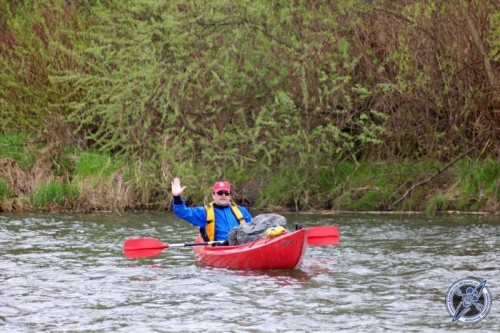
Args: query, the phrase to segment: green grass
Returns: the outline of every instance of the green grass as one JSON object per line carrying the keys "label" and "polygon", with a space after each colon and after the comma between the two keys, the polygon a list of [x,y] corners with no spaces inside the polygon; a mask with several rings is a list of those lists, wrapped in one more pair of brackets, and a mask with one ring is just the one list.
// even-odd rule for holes
{"label": "green grass", "polygon": [[45,184],[40,184],[37,191],[32,195],[31,199],[32,205],[39,207],[43,207],[48,205],[52,203],[56,203],[62,205],[73,200],[77,198],[80,192],[73,186],[69,184],[59,184],[54,182],[50,182]]}
{"label": "green grass", "polygon": [[109,154],[94,152],[83,152],[76,156],[75,168],[74,172],[76,176],[84,177],[91,176],[99,176],[106,177],[110,175],[122,167],[123,163],[119,160],[111,158]]}
{"label": "green grass", "polygon": [[26,169],[33,164],[36,159],[36,154],[37,146],[27,145],[25,143],[31,139],[25,134],[20,132],[11,132],[9,133],[4,133],[0,134],[0,157],[7,157],[12,159],[18,163],[21,168]]}
{"label": "green grass", "polygon": [[[443,166],[437,161],[421,161],[410,163],[391,163],[343,162],[334,166],[312,166],[308,169],[296,169],[292,166],[284,168],[273,175],[260,191],[258,205],[281,206],[292,207],[297,200],[301,209],[307,210],[319,207],[330,207],[341,210],[362,211],[383,210],[405,194],[405,191],[413,185],[423,181],[437,173]],[[423,210],[430,212],[455,207],[458,203],[456,198],[444,196],[443,191],[443,183],[453,183],[454,171],[449,170],[434,177],[431,182],[416,187],[395,209]],[[463,166],[471,172],[490,176],[489,183],[499,183],[492,180],[498,173],[496,164],[487,162],[485,166],[478,166],[481,171],[476,170],[471,166]],[[486,188],[486,193],[492,192],[499,187]],[[468,200],[467,204],[469,208],[478,208]]]}
{"label": "green grass", "polygon": [[8,199],[12,197],[12,192],[9,186],[5,180],[4,179],[0,179],[0,199]]}
{"label": "green grass", "polygon": [[353,205],[354,210],[361,211],[371,211],[376,210],[378,209],[379,201],[381,195],[380,191],[370,191],[366,193],[355,203],[357,204]]}
{"label": "green grass", "polygon": [[448,201],[442,191],[439,191],[436,195],[432,196],[427,202],[425,206],[425,213],[428,215],[433,215],[438,211],[443,210],[447,210],[448,208]]}
{"label": "green grass", "polygon": [[498,201],[500,192],[500,164],[497,160],[492,158],[481,163],[471,162],[462,163],[457,175],[456,184],[460,189],[460,198],[457,205],[459,209],[470,209],[477,210],[486,198],[492,198]]}
{"label": "green grass", "polygon": [[[357,211],[383,210],[405,194],[410,187],[429,178],[444,166],[437,161],[406,161],[386,163],[354,162],[347,161],[336,164],[326,162],[316,165],[298,166],[291,163],[274,168],[257,163],[249,166],[240,166],[226,169],[224,176],[231,181],[243,196],[255,200],[252,205],[255,209],[269,209],[278,208],[307,210],[330,209]],[[55,204],[66,206],[79,197],[79,187],[82,178],[90,179],[95,185],[113,179],[123,171],[124,181],[133,181],[133,196],[141,198],[139,207],[163,207],[169,183],[162,176],[170,176],[180,165],[166,167],[163,174],[158,171],[163,165],[156,159],[126,163],[123,158],[100,152],[82,150],[76,147],[69,147],[54,159],[53,176],[45,179],[64,179],[66,183],[39,181],[38,187],[33,192],[24,194],[19,198],[19,202],[25,201],[33,206],[42,208]],[[429,182],[417,187],[393,209],[414,210],[424,211],[429,214],[445,210],[484,211],[497,209],[500,198],[500,164],[495,157],[484,161],[462,160],[438,175]],[[26,144],[28,138],[18,132],[0,136],[0,157],[12,158],[17,164],[27,166],[28,171],[40,153],[41,146]],[[214,181],[209,177],[216,177],[197,164],[183,168],[183,181],[208,187]],[[11,189],[4,174],[0,180],[0,200],[8,201],[18,189]],[[191,190],[193,202],[202,202],[204,197],[202,191]],[[25,173],[27,183],[36,171]]]}

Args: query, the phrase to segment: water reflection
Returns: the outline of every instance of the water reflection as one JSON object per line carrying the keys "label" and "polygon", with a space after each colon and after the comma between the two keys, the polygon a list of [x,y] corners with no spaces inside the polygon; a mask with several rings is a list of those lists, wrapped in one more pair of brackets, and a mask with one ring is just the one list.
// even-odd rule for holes
{"label": "water reflection", "polygon": [[310,280],[314,277],[314,274],[309,273],[300,269],[295,269],[293,270],[281,270],[259,271],[235,271],[230,274],[247,278],[251,278],[264,280],[269,281],[276,283],[276,285],[281,286],[300,284]]}

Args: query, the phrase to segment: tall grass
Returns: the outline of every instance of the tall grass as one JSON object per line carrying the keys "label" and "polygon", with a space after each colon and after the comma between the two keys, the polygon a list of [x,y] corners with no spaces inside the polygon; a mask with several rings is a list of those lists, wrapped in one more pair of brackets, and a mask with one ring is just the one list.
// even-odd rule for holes
{"label": "tall grass", "polygon": [[106,177],[110,175],[114,172],[122,167],[123,163],[119,160],[115,158],[111,158],[109,154],[98,152],[82,152],[75,156],[75,170],[74,172],[75,176],[84,177],[91,176]]}
{"label": "tall grass", "polygon": [[[293,210],[304,211],[328,209],[358,211],[385,211],[395,201],[405,195],[408,189],[417,184],[405,199],[393,209],[400,210],[415,210],[433,213],[444,210],[500,211],[500,164],[495,157],[482,161],[470,159],[462,161],[445,170],[442,163],[435,161],[377,163],[345,161],[332,165],[320,160],[318,164],[302,165],[284,164],[274,168],[261,161],[249,167],[230,167],[220,176],[232,182],[235,189],[234,199],[258,210]],[[46,158],[44,148],[31,155],[27,170],[21,170],[18,165],[27,161],[24,136],[16,134],[1,136],[2,142],[9,142],[10,149],[2,148],[0,159],[0,199],[9,210],[35,208],[41,209],[59,207],[66,209],[77,206],[79,210],[169,210],[171,201],[169,182],[180,170],[183,183],[189,187],[184,196],[190,203],[201,204],[210,199],[210,187],[213,181],[209,176],[211,170],[202,165],[175,164],[158,159],[126,161],[122,157],[101,152],[81,150],[75,147],[63,151],[57,159]],[[424,181],[434,175],[431,182]]]}
{"label": "tall grass", "polygon": [[50,205],[55,204],[62,206],[69,203],[77,198],[79,194],[79,192],[77,188],[70,184],[60,184],[53,182],[38,185],[38,190],[32,194],[31,201],[34,206],[39,207],[45,207]]}
{"label": "tall grass", "polygon": [[[423,211],[433,213],[444,210],[457,210],[476,211],[480,210],[497,211],[500,194],[500,164],[494,158],[483,162],[476,161],[462,164],[443,170],[444,165],[435,161],[422,161],[418,163],[393,163],[343,162],[329,169],[325,166],[310,166],[323,171],[315,173],[320,177],[304,177],[310,171],[290,166],[276,172],[263,184],[256,204],[259,209],[265,209],[271,207],[286,207],[298,210],[331,209],[355,211],[383,211],[389,209],[395,201],[403,197],[405,199],[392,209]],[[405,192],[417,184],[410,192]]]}
{"label": "tall grass", "polygon": [[463,163],[457,175],[455,186],[459,189],[461,195],[456,206],[460,209],[467,209],[478,210],[484,207],[489,200],[497,201],[500,197],[500,164],[497,159],[492,158],[480,163],[470,161]]}
{"label": "tall grass", "polygon": [[12,191],[7,183],[4,179],[0,179],[0,199],[4,200],[7,199],[11,198],[12,194]]}

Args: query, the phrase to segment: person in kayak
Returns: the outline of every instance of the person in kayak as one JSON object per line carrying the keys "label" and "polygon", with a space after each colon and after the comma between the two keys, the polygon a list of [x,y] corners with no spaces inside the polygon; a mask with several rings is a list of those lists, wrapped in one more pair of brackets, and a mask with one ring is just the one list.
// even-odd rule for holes
{"label": "person in kayak", "polygon": [[187,186],[181,186],[180,179],[176,177],[171,183],[172,189],[172,194],[174,198],[173,205],[173,210],[176,216],[200,228],[200,233],[205,241],[227,241],[230,230],[238,226],[252,221],[252,217],[246,208],[235,204],[231,199],[231,187],[228,181],[219,181],[214,184],[212,188],[212,195],[213,201],[205,206],[187,207],[184,200],[180,196]]}

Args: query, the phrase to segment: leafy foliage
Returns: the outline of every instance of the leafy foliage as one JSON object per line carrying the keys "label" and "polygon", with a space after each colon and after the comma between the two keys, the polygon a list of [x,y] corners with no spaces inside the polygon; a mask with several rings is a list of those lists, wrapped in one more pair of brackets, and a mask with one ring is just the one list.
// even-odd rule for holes
{"label": "leafy foliage", "polygon": [[[269,194],[278,191],[275,201],[298,207],[335,205],[339,183],[329,181],[328,175],[347,161],[355,165],[364,162],[429,158],[446,162],[474,145],[485,156],[499,154],[499,81],[499,10],[496,1],[367,1],[361,0],[288,2],[259,0],[217,0],[205,2],[134,0],[69,1],[61,0],[25,1],[0,3],[0,132],[21,131],[46,143],[58,160],[67,145],[91,151],[76,163],[77,174],[88,176],[103,168],[101,157],[106,156],[129,162],[133,167],[121,169],[122,164],[108,168],[106,177],[121,170],[144,191],[157,187],[163,190],[148,197],[159,198],[172,175],[179,176],[186,182],[199,184],[199,190],[190,192],[192,201],[201,201],[205,190],[216,179],[232,176],[236,184],[250,181],[245,170],[271,180]],[[384,205],[378,194],[369,192],[350,197]],[[312,195],[324,196],[329,203],[312,203]],[[265,192],[261,202],[268,202]]]}
{"label": "leafy foliage", "polygon": [[55,86],[51,81],[52,76],[56,75],[72,67],[80,44],[78,33],[85,29],[81,18],[67,2],[62,0],[36,1],[25,0],[17,3],[7,2],[3,4],[5,24],[0,35],[0,106],[2,113],[0,120],[0,131],[21,130],[45,138],[54,136],[51,131],[62,131],[61,125],[65,125],[65,119],[68,109],[62,100],[68,92],[67,87]]}

